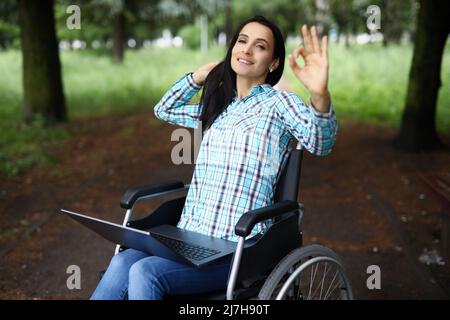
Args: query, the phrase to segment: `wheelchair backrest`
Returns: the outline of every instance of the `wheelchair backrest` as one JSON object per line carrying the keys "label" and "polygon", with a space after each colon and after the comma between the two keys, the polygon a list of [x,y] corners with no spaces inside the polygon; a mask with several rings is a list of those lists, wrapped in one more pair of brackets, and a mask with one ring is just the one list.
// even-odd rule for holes
{"label": "wheelchair backrest", "polygon": [[275,191],[274,198],[274,203],[285,200],[297,201],[300,180],[302,160],[303,156],[303,149],[294,149],[289,152],[286,162],[282,171],[279,178]]}
{"label": "wheelchair backrest", "polygon": [[[252,261],[255,263],[245,263],[241,265],[238,272],[237,281],[240,282],[251,278],[256,275],[258,277],[270,270],[286,255],[292,250],[302,245],[302,238],[301,233],[298,227],[298,212],[286,214],[274,219],[274,223],[256,244],[243,250],[242,261]],[[274,196],[274,203],[285,200],[297,201],[300,180],[301,168],[303,153],[303,149],[291,149],[279,177]]]}

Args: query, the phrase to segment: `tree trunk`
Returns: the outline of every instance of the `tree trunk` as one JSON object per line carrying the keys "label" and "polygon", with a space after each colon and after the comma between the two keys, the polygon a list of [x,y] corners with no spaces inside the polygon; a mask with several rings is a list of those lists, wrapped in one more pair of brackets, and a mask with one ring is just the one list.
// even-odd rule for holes
{"label": "tree trunk", "polygon": [[113,56],[116,62],[121,63],[123,62],[124,51],[125,39],[125,16],[123,11],[119,13],[114,17],[113,40]]}
{"label": "tree trunk", "polygon": [[345,33],[345,47],[348,48],[350,47],[350,31],[347,30]]}
{"label": "tree trunk", "polygon": [[448,14],[450,11],[450,2],[437,0],[421,0],[420,5],[413,57],[409,78],[408,92],[399,135],[397,139],[398,146],[404,149],[411,151],[429,150],[441,147],[442,143],[437,134],[435,122],[436,110],[436,105],[439,88],[441,85],[440,74],[443,50],[449,33]]}
{"label": "tree trunk", "polygon": [[226,40],[227,44],[229,44],[233,36],[232,16],[232,0],[226,0],[225,5],[225,24]]}
{"label": "tree trunk", "polygon": [[208,52],[208,18],[206,14],[202,14],[200,17],[200,30],[201,36],[200,34],[201,42],[200,49],[203,54],[207,54]]}
{"label": "tree trunk", "polygon": [[53,0],[47,0],[37,1],[33,0],[20,0],[19,9],[21,32],[21,46],[23,59],[24,117],[25,122],[29,122],[38,114],[42,115],[47,123],[63,121],[67,119],[67,115],[61,75],[61,66],[59,58],[59,53],[58,42],[56,37],[53,7]]}
{"label": "tree trunk", "polygon": [[397,0],[385,0],[384,14],[382,17],[383,47],[384,45],[385,47],[391,43],[399,43],[401,39],[403,30],[402,25],[403,21],[402,16],[402,2]]}
{"label": "tree trunk", "polygon": [[331,22],[330,1],[328,0],[316,0],[314,1],[315,5],[315,17],[316,25],[319,35],[328,35],[330,27]]}

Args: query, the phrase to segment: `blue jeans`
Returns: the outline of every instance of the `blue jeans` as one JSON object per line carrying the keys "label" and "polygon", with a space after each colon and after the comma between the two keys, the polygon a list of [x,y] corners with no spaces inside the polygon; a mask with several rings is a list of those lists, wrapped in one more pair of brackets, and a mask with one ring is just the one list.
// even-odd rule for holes
{"label": "blue jeans", "polygon": [[119,253],[112,258],[109,266],[91,297],[94,300],[108,300],[137,299],[142,300],[146,299],[155,300],[163,299],[166,294],[177,295],[200,293],[222,289],[226,287],[230,268],[231,258],[220,260],[209,265],[199,268],[182,264],[156,256],[149,256],[148,254],[132,249],[128,249]]}

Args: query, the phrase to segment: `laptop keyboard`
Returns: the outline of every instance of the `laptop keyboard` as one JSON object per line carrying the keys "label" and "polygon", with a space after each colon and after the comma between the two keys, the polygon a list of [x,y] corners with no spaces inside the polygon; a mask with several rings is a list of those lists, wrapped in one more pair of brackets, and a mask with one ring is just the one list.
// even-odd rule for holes
{"label": "laptop keyboard", "polygon": [[155,234],[152,234],[152,236],[164,244],[175,252],[181,255],[190,259],[198,261],[220,253],[220,251],[188,243],[178,240],[170,238]]}

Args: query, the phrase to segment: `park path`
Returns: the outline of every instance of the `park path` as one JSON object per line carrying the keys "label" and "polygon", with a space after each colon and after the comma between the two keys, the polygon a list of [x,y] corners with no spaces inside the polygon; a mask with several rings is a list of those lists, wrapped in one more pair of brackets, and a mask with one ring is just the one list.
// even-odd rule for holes
{"label": "park path", "polygon": [[[129,186],[159,182],[174,178],[189,183],[192,173],[193,165],[174,166],[170,160],[170,152],[175,143],[169,138],[175,127],[157,120],[150,110],[123,117],[115,116],[72,121],[67,127],[74,135],[67,142],[53,151],[61,160],[51,167],[38,167],[23,175],[2,180],[1,190],[7,190],[1,198],[0,215],[1,228],[0,241],[0,299],[87,299],[95,287],[100,269],[104,269],[113,253],[114,246],[88,230],[56,212],[62,207],[78,211],[120,223],[124,212],[119,206],[120,197]],[[433,200],[424,196],[424,187],[417,178],[417,173],[424,170],[449,173],[450,153],[445,151],[428,154],[404,154],[393,148],[391,143],[396,131],[379,126],[341,120],[338,138],[332,154],[324,158],[305,153],[299,199],[307,208],[303,225],[305,244],[318,243],[330,246],[342,257],[357,298],[364,299],[413,299],[448,298],[450,286],[448,261],[444,266],[421,264],[418,259],[424,248],[440,250],[439,228],[443,209]],[[71,265],[80,266],[82,279],[80,290],[71,290],[66,287],[67,269]],[[381,270],[381,290],[370,290],[366,287],[367,269],[371,265],[378,265]],[[157,202],[138,206],[137,216],[156,208]],[[279,89],[292,90],[288,81],[282,79]]]}

